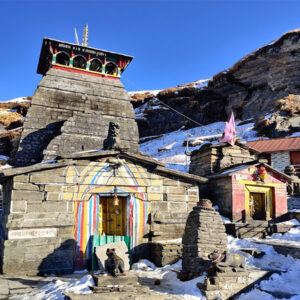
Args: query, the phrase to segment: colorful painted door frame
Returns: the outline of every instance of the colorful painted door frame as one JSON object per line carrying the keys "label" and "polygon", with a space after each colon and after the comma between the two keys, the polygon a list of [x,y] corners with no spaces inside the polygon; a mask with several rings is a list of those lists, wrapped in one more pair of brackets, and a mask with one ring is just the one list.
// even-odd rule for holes
{"label": "colorful painted door frame", "polygon": [[[113,193],[104,193],[98,194],[96,193],[91,195],[88,201],[77,201],[75,209],[75,230],[74,234],[75,240],[75,264],[77,268],[85,267],[91,259],[93,254],[93,236],[98,236],[99,234],[100,222],[99,222],[101,207],[101,197],[113,196]],[[135,193],[125,193],[117,187],[117,196],[126,196],[126,209],[127,213],[126,218],[126,236],[131,236],[131,247],[134,252],[134,248],[139,242],[139,241],[148,230],[147,220],[148,221],[149,206],[147,201],[143,201],[143,199],[139,199]]]}

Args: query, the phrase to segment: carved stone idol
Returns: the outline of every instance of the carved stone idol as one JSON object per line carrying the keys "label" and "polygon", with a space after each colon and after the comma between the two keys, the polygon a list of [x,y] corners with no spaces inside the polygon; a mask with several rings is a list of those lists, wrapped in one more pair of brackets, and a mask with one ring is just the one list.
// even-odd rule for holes
{"label": "carved stone idol", "polygon": [[287,182],[287,191],[289,195],[292,195],[300,193],[300,180],[293,165],[288,165],[290,166],[286,166],[284,171],[287,175],[291,177],[293,181],[291,182]]}
{"label": "carved stone idol", "polygon": [[110,122],[109,125],[108,135],[106,139],[104,140],[103,145],[103,149],[106,150],[121,150],[120,139],[119,135],[120,133],[120,127],[119,123],[115,122]]}

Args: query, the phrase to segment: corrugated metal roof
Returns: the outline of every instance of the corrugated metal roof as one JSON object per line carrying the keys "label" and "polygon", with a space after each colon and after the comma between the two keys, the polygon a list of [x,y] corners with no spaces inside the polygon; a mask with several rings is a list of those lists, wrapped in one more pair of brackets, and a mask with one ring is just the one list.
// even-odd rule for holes
{"label": "corrugated metal roof", "polygon": [[281,138],[264,140],[250,141],[245,144],[251,148],[252,148],[261,152],[270,152],[285,151],[290,150],[288,151],[293,151],[300,150],[300,135],[299,137],[285,138]]}

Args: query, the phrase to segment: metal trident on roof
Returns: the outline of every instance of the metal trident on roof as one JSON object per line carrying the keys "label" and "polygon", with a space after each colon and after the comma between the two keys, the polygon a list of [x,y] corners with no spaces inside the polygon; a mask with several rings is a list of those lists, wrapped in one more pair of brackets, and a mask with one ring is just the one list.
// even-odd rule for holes
{"label": "metal trident on roof", "polygon": [[84,46],[88,46],[88,25],[86,24],[84,28],[82,41],[82,45]]}

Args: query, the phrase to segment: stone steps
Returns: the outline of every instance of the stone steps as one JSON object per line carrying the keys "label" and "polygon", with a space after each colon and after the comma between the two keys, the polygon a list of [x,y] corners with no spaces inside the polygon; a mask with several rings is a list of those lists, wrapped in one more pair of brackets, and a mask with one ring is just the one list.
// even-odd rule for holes
{"label": "stone steps", "polygon": [[248,270],[240,269],[236,272],[233,272],[231,268],[226,268],[226,271],[221,273],[216,273],[215,276],[207,276],[204,283],[198,283],[197,285],[204,294],[208,300],[214,300],[218,298],[225,299],[231,299],[251,288],[256,284],[261,281],[265,279],[273,274],[273,272],[264,271],[260,270]]}
{"label": "stone steps", "polygon": [[242,238],[264,238],[269,235],[271,235],[274,233],[285,233],[290,230],[293,226],[293,225],[280,224],[280,223],[277,224],[269,223],[265,221],[252,221],[254,222],[244,223],[239,222],[235,223],[231,223],[225,224],[226,229],[226,233],[235,237]]}
{"label": "stone steps", "polygon": [[108,275],[93,275],[95,286],[91,288],[94,293],[82,295],[64,293],[66,299],[71,300],[108,300],[106,299],[115,300],[146,300],[150,299],[157,300],[164,300],[165,296],[157,293],[150,290],[148,286],[142,285],[139,283],[139,279],[137,275],[130,271],[127,271],[124,276],[119,276],[115,277]]}

